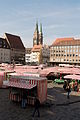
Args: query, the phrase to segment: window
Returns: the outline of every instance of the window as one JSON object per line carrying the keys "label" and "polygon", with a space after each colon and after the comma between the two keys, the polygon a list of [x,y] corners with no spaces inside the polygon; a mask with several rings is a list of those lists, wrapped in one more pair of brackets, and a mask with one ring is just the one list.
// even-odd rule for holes
{"label": "window", "polygon": [[79,46],[76,46],[77,50]]}
{"label": "window", "polygon": [[64,48],[64,46],[61,47]]}
{"label": "window", "polygon": [[58,46],[55,47],[58,49]]}
{"label": "window", "polygon": [[74,52],[75,52],[74,48],[73,51]]}
{"label": "window", "polygon": [[78,49],[76,49],[76,52],[78,52]]}
{"label": "window", "polygon": [[69,46],[66,47],[69,49]]}
{"label": "window", "polygon": [[73,48],[76,48],[76,46],[73,46]]}
{"label": "window", "polygon": [[70,52],[72,52],[72,49],[70,49]]}
{"label": "window", "polygon": [[67,51],[69,54],[69,49]]}

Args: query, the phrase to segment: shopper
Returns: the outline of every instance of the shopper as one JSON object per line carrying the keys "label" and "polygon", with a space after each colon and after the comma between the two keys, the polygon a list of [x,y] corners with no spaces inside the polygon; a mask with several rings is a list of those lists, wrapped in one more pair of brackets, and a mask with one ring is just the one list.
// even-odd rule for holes
{"label": "shopper", "polygon": [[39,118],[40,116],[39,108],[40,106],[40,102],[37,96],[35,99],[35,105],[34,103],[35,108],[32,116],[34,117],[37,110],[38,116]]}
{"label": "shopper", "polygon": [[67,97],[69,100],[70,96],[71,88],[69,83],[68,82],[67,89]]}
{"label": "shopper", "polygon": [[22,101],[21,105],[22,103],[22,108],[26,108],[26,102],[27,98],[26,95],[26,91],[23,90],[22,93]]}

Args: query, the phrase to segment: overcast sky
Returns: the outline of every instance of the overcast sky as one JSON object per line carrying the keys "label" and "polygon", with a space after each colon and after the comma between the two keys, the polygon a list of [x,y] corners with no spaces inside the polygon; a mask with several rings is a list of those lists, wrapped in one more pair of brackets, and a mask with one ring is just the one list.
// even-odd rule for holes
{"label": "overcast sky", "polygon": [[42,23],[43,33],[44,40],[44,44],[51,45],[56,38],[67,37],[74,37],[79,38],[80,36],[80,0],[0,0],[0,37],[3,37],[3,35],[5,32],[13,34],[18,35],[20,36],[23,42],[25,47],[32,47],[33,43],[33,34],[35,29],[36,23],[37,20],[40,28],[40,23]]}

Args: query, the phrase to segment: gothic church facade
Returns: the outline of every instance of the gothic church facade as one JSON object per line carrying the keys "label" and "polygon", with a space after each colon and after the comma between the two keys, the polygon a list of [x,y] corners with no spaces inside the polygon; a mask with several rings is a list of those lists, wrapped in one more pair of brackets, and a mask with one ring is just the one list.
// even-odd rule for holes
{"label": "gothic church facade", "polygon": [[38,27],[38,23],[36,23],[36,27],[35,31],[33,35],[33,46],[36,45],[43,45],[43,37],[42,28],[42,24],[40,24],[40,31],[39,33]]}

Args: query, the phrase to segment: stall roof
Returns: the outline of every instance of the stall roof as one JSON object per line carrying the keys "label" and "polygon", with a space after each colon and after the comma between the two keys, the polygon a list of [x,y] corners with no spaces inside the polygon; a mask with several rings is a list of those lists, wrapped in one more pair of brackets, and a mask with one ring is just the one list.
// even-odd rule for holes
{"label": "stall roof", "polygon": [[17,75],[19,74],[15,75],[17,74],[9,76],[12,78],[16,78],[28,80],[47,80],[47,78],[45,77],[40,77],[34,76],[22,75]]}
{"label": "stall roof", "polygon": [[35,87],[36,87],[36,83],[35,85],[22,83],[18,83],[10,81],[9,82],[4,84],[6,86],[19,88],[27,89],[31,89]]}
{"label": "stall roof", "polygon": [[80,80],[80,75],[67,75],[63,77],[66,79],[71,79]]}

